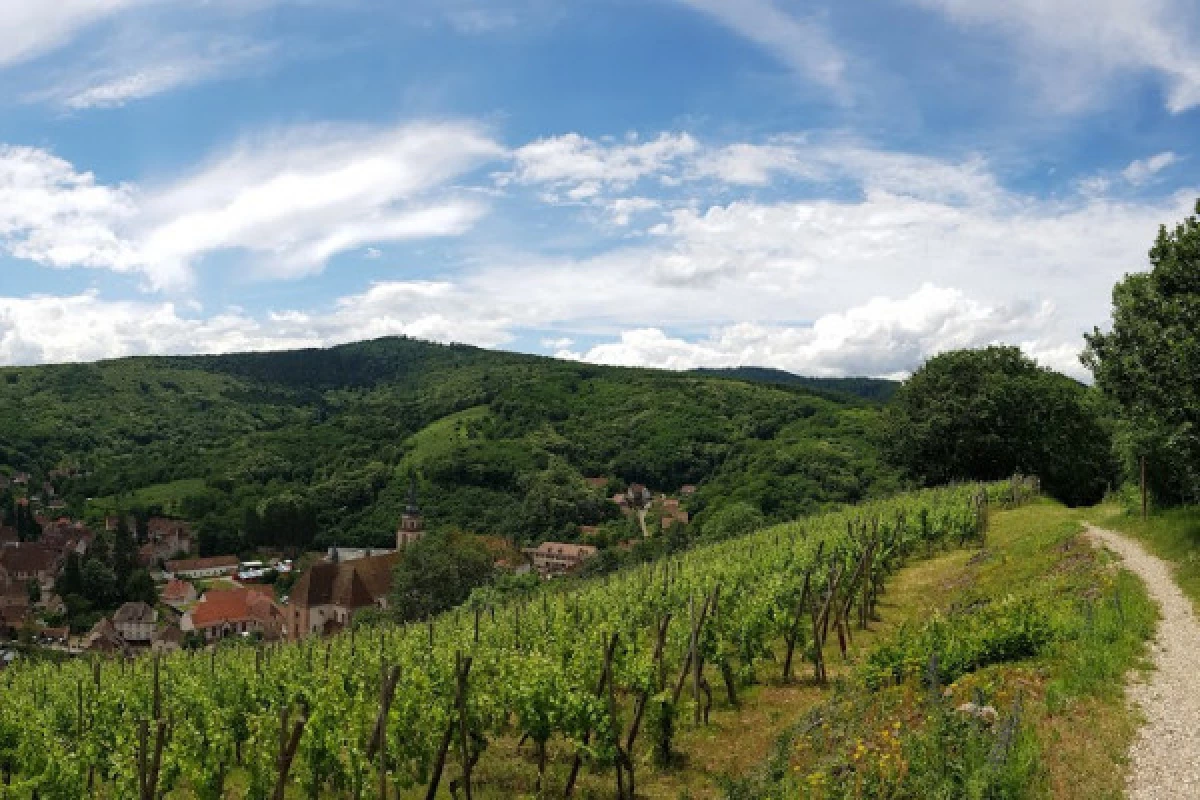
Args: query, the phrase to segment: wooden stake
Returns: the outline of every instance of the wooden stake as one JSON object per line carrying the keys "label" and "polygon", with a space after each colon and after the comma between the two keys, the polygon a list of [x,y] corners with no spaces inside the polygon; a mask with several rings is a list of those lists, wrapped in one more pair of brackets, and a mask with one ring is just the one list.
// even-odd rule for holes
{"label": "wooden stake", "polygon": [[472,796],[471,777],[471,770],[472,764],[469,751],[469,724],[467,712],[467,679],[470,669],[472,660],[470,656],[464,658],[460,652],[456,652],[456,671],[458,675],[456,698],[459,720],[460,749],[462,762],[462,778],[466,799],[471,800]]}
{"label": "wooden stake", "polygon": [[[606,648],[601,672],[595,692],[596,697],[602,697],[607,684],[611,679],[611,671],[612,661],[619,635],[612,633]],[[564,799],[572,796],[579,771],[582,765],[582,754],[577,751],[574,757],[571,769],[564,792]],[[583,746],[587,747],[590,742],[592,730],[586,729],[583,735]]]}
{"label": "wooden stake", "polygon": [[306,723],[306,718],[303,712],[295,722],[291,730],[290,737],[288,733],[288,722],[289,716],[287,706],[281,712],[280,748],[277,760],[278,774],[273,796],[275,800],[284,800],[287,780],[291,765]]}

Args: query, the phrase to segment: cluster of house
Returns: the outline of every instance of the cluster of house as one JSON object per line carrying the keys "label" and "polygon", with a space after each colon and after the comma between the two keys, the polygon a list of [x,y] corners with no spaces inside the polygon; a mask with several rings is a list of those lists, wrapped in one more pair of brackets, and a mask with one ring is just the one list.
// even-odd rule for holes
{"label": "cluster of house", "polygon": [[36,606],[51,610],[61,610],[61,601],[52,595],[54,583],[70,553],[85,554],[94,537],[93,533],[80,523],[63,520],[41,520],[43,527],[41,539],[36,542],[22,542],[15,528],[0,526],[0,634],[14,635],[32,615]]}
{"label": "cluster of house", "polygon": [[284,613],[275,601],[273,587],[261,584],[240,584],[230,580],[216,580],[202,594],[193,581],[230,578],[239,570],[239,561],[231,556],[168,561],[165,570],[168,580],[161,588],[159,598],[162,604],[157,608],[142,602],[125,603],[110,617],[102,618],[83,639],[80,646],[82,650],[127,655],[141,651],[168,652],[180,648],[188,635],[193,635],[206,643],[230,637],[257,635],[270,642],[283,638],[286,630]]}
{"label": "cluster of house", "polygon": [[0,491],[7,490],[11,488],[23,488],[27,496],[22,499],[26,505],[38,510],[60,511],[66,507],[65,499],[59,496],[52,479],[67,477],[72,474],[69,470],[51,470],[48,475],[48,479],[42,482],[40,489],[29,473],[25,472],[17,472],[10,476],[0,475]]}
{"label": "cluster of house", "polygon": [[[365,608],[387,608],[393,570],[406,548],[424,536],[423,521],[413,488],[396,532],[395,549],[331,548],[324,560],[311,564],[281,603],[275,600],[273,587],[255,583],[267,570],[290,571],[292,562],[241,562],[234,556],[183,558],[194,546],[193,536],[187,522],[162,518],[149,519],[138,559],[162,582],[159,608],[139,602],[127,603],[97,623],[78,645],[83,650],[125,654],[146,650],[163,651],[179,648],[190,635],[203,643],[234,636],[257,636],[269,641],[334,633],[345,628],[355,613]],[[44,532],[39,543],[18,542],[15,530],[0,527],[0,634],[6,626],[14,633],[33,611],[31,581],[53,600],[53,584],[69,552],[84,554],[94,537],[80,522],[40,520]],[[515,552],[496,552],[497,563],[517,570],[532,569],[546,579],[571,573],[599,552],[593,545],[545,541],[522,551],[525,562]],[[658,507],[664,525],[688,521],[679,499],[656,494],[636,482],[611,499],[628,514]],[[68,646],[67,630],[46,629],[41,632],[44,641]],[[106,530],[115,531],[123,522],[117,517],[105,519]],[[602,491],[608,479],[591,478],[588,483]],[[196,588],[199,580],[209,584],[203,592]],[[685,486],[680,494],[689,495],[695,487]],[[134,520],[124,521],[132,531]]]}
{"label": "cluster of house", "polygon": [[[653,509],[658,511],[663,529],[675,524],[687,525],[689,521],[688,512],[682,508],[680,498],[672,497],[664,493],[656,494],[644,485],[639,483],[631,483],[624,492],[614,494],[610,499],[620,508],[623,513],[631,515],[639,512]],[[684,498],[695,494],[696,487],[690,484],[681,487],[679,494]]]}

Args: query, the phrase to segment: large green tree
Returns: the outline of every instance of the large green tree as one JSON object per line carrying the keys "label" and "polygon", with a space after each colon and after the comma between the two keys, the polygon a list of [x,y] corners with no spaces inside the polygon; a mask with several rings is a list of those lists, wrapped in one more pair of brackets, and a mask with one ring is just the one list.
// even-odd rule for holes
{"label": "large green tree", "polygon": [[930,359],[900,388],[888,409],[887,455],[917,480],[930,486],[960,480],[996,480],[1018,472],[1040,476],[1045,490],[1071,506],[1098,501],[1116,476],[1111,454],[1111,438],[1099,412],[1099,400],[1087,388],[1066,376],[1041,368],[1015,347],[997,347],[949,352]]}
{"label": "large green tree", "polygon": [[477,538],[466,534],[433,532],[425,534],[422,538],[407,547],[394,572],[390,608],[403,620],[418,620],[461,604],[469,597],[473,589],[486,584],[492,579],[493,561],[491,554]]}
{"label": "large green tree", "polygon": [[[1200,220],[1191,215],[1170,230],[1163,226],[1149,254],[1151,271],[1129,274],[1113,288],[1112,331],[1105,333],[1096,328],[1088,337],[1083,362],[1092,369],[1098,387],[1116,403],[1121,421],[1118,441],[1128,467],[1135,470],[1142,457],[1146,458],[1149,481],[1156,497],[1167,502],[1200,502]],[[1200,201],[1196,204],[1196,214],[1200,215]]]}

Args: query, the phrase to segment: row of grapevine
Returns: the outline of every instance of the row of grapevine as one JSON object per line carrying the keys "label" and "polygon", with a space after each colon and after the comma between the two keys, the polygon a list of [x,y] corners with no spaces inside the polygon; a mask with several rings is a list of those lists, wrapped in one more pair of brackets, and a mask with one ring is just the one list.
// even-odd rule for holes
{"label": "row of grapevine", "polygon": [[729,703],[737,705],[739,688],[768,676],[789,681],[806,659],[818,681],[825,678],[826,636],[843,643],[869,621],[884,581],[904,560],[984,537],[989,502],[1018,500],[1034,487],[1024,482],[923,491],[787,524],[596,580],[547,584],[538,594],[496,607],[465,607],[420,625],[371,627],[327,639],[275,646],[226,645],[216,651],[109,661],[21,664],[0,676],[0,797],[66,800],[87,796],[118,798],[280,798],[434,796],[441,790],[472,797],[473,769],[488,746],[506,735],[528,747],[537,787],[549,791],[547,746],[556,739],[576,753],[567,774],[552,776],[557,792],[570,796],[582,769],[612,772],[618,797],[633,797],[639,753],[670,757],[673,730],[688,718],[703,725],[713,702],[712,676]]}

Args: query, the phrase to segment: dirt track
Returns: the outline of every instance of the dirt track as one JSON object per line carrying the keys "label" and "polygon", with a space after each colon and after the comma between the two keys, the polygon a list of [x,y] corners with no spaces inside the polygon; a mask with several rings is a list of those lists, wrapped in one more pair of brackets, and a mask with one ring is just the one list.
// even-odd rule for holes
{"label": "dirt track", "polygon": [[1130,773],[1127,786],[1128,797],[1134,800],[1177,798],[1200,798],[1200,628],[1191,603],[1172,578],[1170,565],[1147,551],[1141,544],[1129,537],[1107,530],[1089,526],[1087,533],[1091,538],[1119,555],[1127,568],[1139,575],[1163,614],[1150,652],[1155,668],[1146,682],[1136,681],[1129,686],[1129,696],[1146,718],[1130,750]]}

